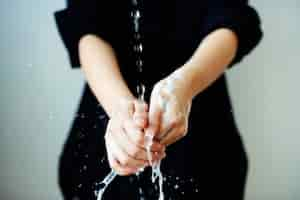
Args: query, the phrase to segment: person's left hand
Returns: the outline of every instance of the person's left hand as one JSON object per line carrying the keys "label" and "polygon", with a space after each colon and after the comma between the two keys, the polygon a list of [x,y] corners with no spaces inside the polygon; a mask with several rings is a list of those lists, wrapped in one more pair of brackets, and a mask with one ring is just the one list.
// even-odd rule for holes
{"label": "person's left hand", "polygon": [[158,140],[162,144],[167,146],[174,143],[185,136],[188,131],[188,120],[190,112],[192,102],[192,98],[187,95],[186,87],[184,87],[184,80],[176,74],[174,73],[169,76],[155,84],[150,98],[149,113],[149,126],[146,131],[146,135],[154,135],[154,138]]}

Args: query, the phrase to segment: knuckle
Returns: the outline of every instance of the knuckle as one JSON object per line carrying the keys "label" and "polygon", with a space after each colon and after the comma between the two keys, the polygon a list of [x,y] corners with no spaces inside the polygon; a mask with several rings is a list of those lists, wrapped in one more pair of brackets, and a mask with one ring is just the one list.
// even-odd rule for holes
{"label": "knuckle", "polygon": [[179,133],[181,134],[179,135],[183,137],[186,136],[187,132],[187,128],[185,126],[181,126]]}

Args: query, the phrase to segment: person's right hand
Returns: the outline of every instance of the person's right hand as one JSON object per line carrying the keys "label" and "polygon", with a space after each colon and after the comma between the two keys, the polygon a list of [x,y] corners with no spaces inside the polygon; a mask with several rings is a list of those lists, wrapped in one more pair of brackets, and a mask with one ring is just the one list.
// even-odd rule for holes
{"label": "person's right hand", "polygon": [[[122,175],[129,175],[138,172],[140,169],[150,165],[149,164],[146,148],[146,143],[144,130],[148,125],[148,106],[146,103],[134,98],[122,99],[116,111],[109,120],[105,135],[105,140],[108,158],[109,163],[111,167],[117,174]],[[165,147],[157,142],[154,141],[151,147],[151,152],[152,162],[156,162],[161,159],[165,157]]]}

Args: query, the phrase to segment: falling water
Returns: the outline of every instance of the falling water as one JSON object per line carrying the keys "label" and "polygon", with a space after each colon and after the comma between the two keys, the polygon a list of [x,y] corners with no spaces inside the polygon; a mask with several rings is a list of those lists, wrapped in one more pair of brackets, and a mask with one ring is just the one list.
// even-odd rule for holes
{"label": "falling water", "polygon": [[[143,60],[141,59],[141,55],[143,51],[143,45],[140,40],[141,39],[139,31],[140,27],[139,24],[139,20],[141,16],[138,5],[138,1],[136,0],[132,0],[132,2],[134,9],[131,13],[131,17],[133,18],[134,36],[135,41],[136,40],[137,44],[133,45],[133,49],[136,53],[137,58],[136,63],[137,70],[142,76],[143,64]],[[146,134],[145,136],[146,144],[147,156],[150,163],[152,167],[152,180],[153,184],[158,177],[159,181],[159,200],[164,200],[163,187],[163,177],[160,168],[160,161],[157,163],[152,163],[151,148],[153,141],[154,135],[152,135]],[[100,184],[100,188],[97,195],[97,200],[101,200],[105,190],[108,186],[114,179],[117,175],[112,169],[111,171],[104,179]],[[145,94],[146,88],[142,81],[141,79],[137,86],[137,91],[138,97],[141,101],[145,101]],[[139,169],[141,170],[137,173],[137,177],[143,170],[144,169]],[[139,190],[141,195],[141,192],[142,194],[141,188]],[[143,199],[143,197],[140,198]]]}
{"label": "falling water", "polygon": [[114,179],[117,176],[116,171],[115,173],[112,169],[111,171],[104,179],[100,184],[100,189],[98,191],[97,196],[97,200],[101,200],[104,193],[107,187]]}

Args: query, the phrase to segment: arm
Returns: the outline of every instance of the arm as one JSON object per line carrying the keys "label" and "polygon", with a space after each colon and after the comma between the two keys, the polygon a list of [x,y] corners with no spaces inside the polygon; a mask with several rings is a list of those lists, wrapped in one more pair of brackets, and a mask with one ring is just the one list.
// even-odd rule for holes
{"label": "arm", "polygon": [[168,76],[156,84],[151,94],[149,113],[149,127],[146,132],[151,131],[162,143],[168,145],[175,142],[187,134],[189,114],[193,97],[200,93],[211,84],[228,68],[239,62],[256,47],[263,35],[260,25],[261,21],[255,9],[248,4],[248,0],[209,0],[207,2],[201,29],[198,34],[204,38],[189,60],[181,67],[180,67]]}
{"label": "arm", "polygon": [[102,105],[110,117],[114,111],[114,108],[118,108],[119,103],[120,99],[133,99],[134,97],[125,82],[121,74],[117,60],[113,49],[110,44],[96,35],[89,34],[82,37],[79,42],[79,55],[82,69],[86,77],[88,83],[97,99]]}
{"label": "arm", "polygon": [[184,82],[180,83],[183,85],[183,91],[186,91],[187,98],[191,99],[202,91],[215,81],[226,69],[231,62],[235,56],[237,50],[238,44],[238,39],[235,33],[228,29],[220,28],[211,33],[205,37],[192,56],[182,67],[175,71],[175,73],[180,73]]}
{"label": "arm", "polygon": [[[86,77],[86,79],[93,93],[108,115],[110,119],[106,128],[105,139],[110,166],[119,174],[126,174],[135,173],[137,168],[144,167],[147,163],[147,156],[145,148],[143,129],[147,124],[147,105],[144,103],[135,99],[122,76],[114,50],[126,39],[119,34],[126,26],[127,21],[123,14],[115,10],[110,1],[87,0],[89,1],[80,0],[75,2],[67,8],[55,13],[56,22],[63,42],[68,52],[72,68],[77,68],[81,67]],[[159,153],[152,156],[153,159],[160,159],[164,154],[164,147],[158,144],[154,143],[151,150]],[[113,8],[116,12],[113,19],[107,20],[107,17]]]}
{"label": "arm", "polygon": [[[145,128],[147,121],[147,104],[137,101],[131,92],[122,76],[114,51],[110,44],[96,35],[89,34],[82,37],[79,42],[79,55],[82,69],[86,77],[87,81],[96,97],[111,118],[106,129],[105,138],[108,158],[111,166],[119,175],[126,175],[136,173],[140,168],[148,165],[147,156],[143,134],[143,128]],[[164,156],[164,147],[158,143],[154,143],[151,150],[159,153],[157,154],[152,153],[152,158],[156,161],[162,159]]]}
{"label": "arm", "polygon": [[149,116],[149,128],[147,129],[148,133],[154,135],[164,145],[169,145],[183,137],[187,133],[188,125],[188,119],[191,107],[192,99],[217,79],[225,70],[229,64],[233,60],[237,50],[238,44],[238,39],[235,33],[228,29],[221,28],[212,32],[205,37],[189,60],[181,67],[176,70],[171,74],[156,84],[151,94]]}

